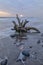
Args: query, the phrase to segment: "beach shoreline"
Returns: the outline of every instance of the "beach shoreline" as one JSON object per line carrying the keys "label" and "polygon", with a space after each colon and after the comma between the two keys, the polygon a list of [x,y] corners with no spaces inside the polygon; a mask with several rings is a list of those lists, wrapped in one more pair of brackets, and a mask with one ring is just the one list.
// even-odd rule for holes
{"label": "beach shoreline", "polygon": [[[0,39],[0,56],[1,58],[4,58],[4,56],[7,56],[8,57],[8,65],[22,65],[22,63],[21,62],[16,62],[16,59],[17,59],[18,55],[20,53],[20,48],[21,46],[20,47],[16,46],[16,44],[14,44],[15,43],[15,39],[12,39],[9,35],[8,37],[2,39]],[[29,39],[21,41],[24,43],[24,49],[29,49],[30,51],[31,55],[33,52],[37,52],[38,60],[35,59],[32,59],[32,58],[29,59],[29,58],[26,60],[26,65],[30,64],[30,65],[40,65],[40,64],[43,64],[43,47],[40,45],[43,44],[42,42],[38,46],[37,41],[39,39],[41,40],[41,38],[39,38],[41,36],[37,34],[35,35],[35,34],[29,35]],[[42,59],[42,60],[39,60],[39,59]],[[32,46],[32,48],[30,46]],[[37,35],[37,36],[36,35]],[[18,43],[18,42],[17,43]]]}

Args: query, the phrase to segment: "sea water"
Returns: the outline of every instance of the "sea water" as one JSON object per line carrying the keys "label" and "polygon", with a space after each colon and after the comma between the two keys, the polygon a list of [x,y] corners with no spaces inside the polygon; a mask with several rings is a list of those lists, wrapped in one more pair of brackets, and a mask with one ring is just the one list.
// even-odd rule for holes
{"label": "sea water", "polygon": [[[15,21],[18,25],[17,19],[14,17],[0,17],[0,39],[10,35],[15,31],[13,31],[10,29],[14,26],[13,25],[12,21]],[[43,19],[39,18],[35,17],[37,18],[33,17],[24,17],[19,19],[21,19],[21,22],[23,18],[24,22],[26,18],[29,22],[27,25],[28,26],[36,27],[37,28],[42,32],[43,32]]]}

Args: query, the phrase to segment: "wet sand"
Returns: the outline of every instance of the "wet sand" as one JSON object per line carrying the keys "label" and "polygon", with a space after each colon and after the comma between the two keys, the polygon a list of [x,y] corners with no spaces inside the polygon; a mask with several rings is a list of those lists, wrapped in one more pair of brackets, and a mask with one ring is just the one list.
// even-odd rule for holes
{"label": "wet sand", "polygon": [[[35,51],[36,53],[37,54],[32,56],[34,57],[31,57],[27,58],[26,62],[24,63],[27,65],[43,65],[43,45],[42,47],[43,43],[43,36],[40,35],[42,34],[34,33],[36,34],[32,33],[33,34],[29,33],[27,36],[27,39],[20,39],[20,40],[16,38],[16,40],[15,42],[15,38],[11,38],[10,36],[5,38],[0,39],[0,58],[4,58],[4,56],[7,56],[8,58],[8,65],[24,65],[20,62],[16,62],[16,60],[21,50],[22,51],[24,49],[28,49],[31,56]],[[39,43],[36,41],[40,40],[40,42]],[[21,45],[19,45],[20,42]],[[35,55],[36,58],[34,58]],[[21,48],[24,47],[23,49]],[[23,46],[22,44],[23,42]],[[19,40],[19,41],[18,42],[18,40]],[[21,42],[21,40],[22,40],[22,41]],[[14,44],[15,43],[17,44]]]}

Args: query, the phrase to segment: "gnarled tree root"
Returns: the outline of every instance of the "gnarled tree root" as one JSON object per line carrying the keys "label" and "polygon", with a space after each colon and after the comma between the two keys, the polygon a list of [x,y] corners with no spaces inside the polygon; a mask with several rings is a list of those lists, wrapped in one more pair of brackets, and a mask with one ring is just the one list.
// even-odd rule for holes
{"label": "gnarled tree root", "polygon": [[31,27],[26,27],[26,30],[34,30],[38,33],[40,33],[40,32],[37,28]]}

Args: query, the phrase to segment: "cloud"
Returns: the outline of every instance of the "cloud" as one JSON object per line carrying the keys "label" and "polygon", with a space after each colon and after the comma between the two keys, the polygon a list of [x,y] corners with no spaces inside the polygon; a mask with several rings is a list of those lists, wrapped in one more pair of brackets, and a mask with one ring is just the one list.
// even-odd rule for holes
{"label": "cloud", "polygon": [[[34,16],[32,15],[37,16],[41,16],[42,15],[43,17],[43,0],[0,0],[0,11],[3,11],[7,13],[8,15],[9,13],[13,16],[15,16],[17,13],[22,14],[26,16]],[[9,14],[8,16],[10,16]],[[4,17],[4,14],[3,15]]]}
{"label": "cloud", "polygon": [[3,17],[7,16],[11,16],[11,14],[7,12],[3,11],[0,11],[0,15],[1,17],[5,16]]}

